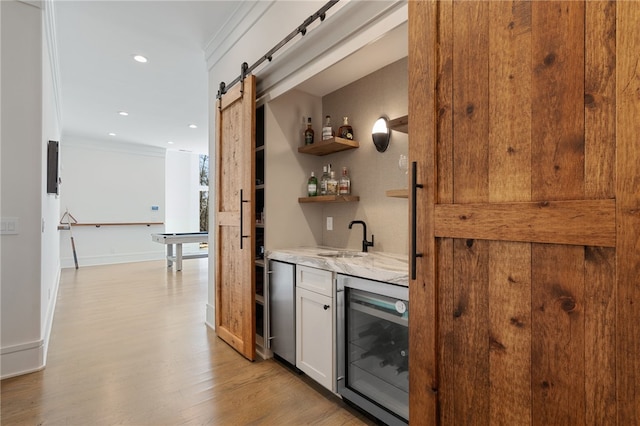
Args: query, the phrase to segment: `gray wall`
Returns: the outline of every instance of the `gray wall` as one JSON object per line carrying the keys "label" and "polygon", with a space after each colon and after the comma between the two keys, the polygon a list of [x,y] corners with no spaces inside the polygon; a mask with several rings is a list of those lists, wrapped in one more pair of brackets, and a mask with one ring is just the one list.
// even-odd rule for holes
{"label": "gray wall", "polygon": [[[387,66],[353,83],[323,97],[323,115],[331,115],[336,132],[342,117],[347,115],[354,130],[355,139],[361,144],[358,149],[332,154],[321,158],[316,173],[322,173],[322,165],[331,162],[337,176],[343,166],[347,166],[351,177],[353,194],[361,196],[359,203],[327,204],[323,209],[323,230],[322,243],[328,246],[360,250],[362,238],[361,227],[349,231],[348,222],[357,219],[364,220],[367,224],[368,240],[372,232],[375,236],[375,247],[371,250],[402,254],[408,253],[408,199],[386,198],[385,191],[392,189],[408,188],[408,176],[398,168],[399,155],[408,153],[408,135],[393,130],[388,149],[383,153],[377,152],[371,138],[371,130],[375,121],[382,115],[392,119],[408,114],[408,83],[407,58]],[[326,216],[333,217],[334,231],[326,231]]]}

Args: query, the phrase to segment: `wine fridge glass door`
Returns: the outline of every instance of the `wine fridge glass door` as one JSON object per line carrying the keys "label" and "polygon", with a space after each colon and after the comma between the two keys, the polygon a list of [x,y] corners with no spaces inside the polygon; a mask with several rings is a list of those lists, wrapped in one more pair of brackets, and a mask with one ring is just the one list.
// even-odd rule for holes
{"label": "wine fridge glass door", "polygon": [[346,366],[346,386],[368,398],[372,401],[385,407],[395,414],[408,420],[408,390],[409,386],[408,373],[408,327],[409,305],[407,301],[353,288],[345,288],[346,308]]}

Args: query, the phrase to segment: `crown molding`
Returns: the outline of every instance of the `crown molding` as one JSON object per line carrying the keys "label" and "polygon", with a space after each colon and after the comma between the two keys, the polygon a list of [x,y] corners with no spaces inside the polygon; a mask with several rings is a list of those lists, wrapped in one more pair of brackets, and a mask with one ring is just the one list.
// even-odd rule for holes
{"label": "crown molding", "polygon": [[228,53],[259,19],[264,16],[277,0],[266,0],[264,1],[247,1],[239,2],[238,8],[206,45],[204,51],[207,64],[207,69],[211,70],[221,59],[225,57]]}
{"label": "crown molding", "polygon": [[97,151],[116,152],[131,155],[137,155],[166,158],[167,149],[161,147],[130,142],[109,140],[99,140],[74,134],[75,135],[63,135],[61,138],[61,145],[63,150],[65,146],[79,148],[88,150]]}
{"label": "crown molding", "polygon": [[21,3],[22,3],[42,9],[43,7],[43,2],[49,0],[17,0]]}
{"label": "crown molding", "polygon": [[58,127],[61,128],[62,122],[62,110],[61,87],[60,72],[59,57],[57,45],[57,32],[56,34],[54,0],[45,0],[37,3],[42,3],[44,12],[43,14],[45,39],[47,44],[48,57],[50,65],[54,106]]}

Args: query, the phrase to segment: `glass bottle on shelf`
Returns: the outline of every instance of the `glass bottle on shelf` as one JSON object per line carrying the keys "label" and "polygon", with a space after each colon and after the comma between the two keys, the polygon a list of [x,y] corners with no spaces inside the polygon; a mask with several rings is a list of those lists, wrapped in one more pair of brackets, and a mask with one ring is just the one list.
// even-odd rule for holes
{"label": "glass bottle on shelf", "polygon": [[325,118],[325,124],[323,128],[322,129],[322,140],[324,140],[331,139],[334,135],[335,137],[335,133],[333,130],[331,123],[331,118],[328,114]]}
{"label": "glass bottle on shelf", "polygon": [[328,169],[327,166],[323,166],[323,175],[321,176],[320,183],[320,195],[327,195],[327,184],[329,177]]}
{"label": "glass bottle on shelf", "polygon": [[327,195],[337,195],[338,193],[338,182],[335,177],[335,171],[330,171],[330,176],[327,182]]}
{"label": "glass bottle on shelf", "polygon": [[313,197],[318,195],[317,190],[318,184],[317,179],[315,176],[314,172],[312,171],[307,183],[308,195],[309,197]]}
{"label": "glass bottle on shelf", "polygon": [[314,130],[312,129],[311,118],[312,117],[308,117],[307,123],[307,127],[304,132],[304,143],[305,145],[309,145],[314,143]]}
{"label": "glass bottle on shelf", "polygon": [[351,125],[349,125],[348,121],[348,117],[343,117],[343,124],[339,129],[338,133],[339,137],[350,140],[354,140],[353,130]]}
{"label": "glass bottle on shelf", "polygon": [[342,195],[349,195],[351,192],[351,184],[350,179],[348,175],[347,167],[346,166],[342,168],[342,175],[339,182],[339,194]]}

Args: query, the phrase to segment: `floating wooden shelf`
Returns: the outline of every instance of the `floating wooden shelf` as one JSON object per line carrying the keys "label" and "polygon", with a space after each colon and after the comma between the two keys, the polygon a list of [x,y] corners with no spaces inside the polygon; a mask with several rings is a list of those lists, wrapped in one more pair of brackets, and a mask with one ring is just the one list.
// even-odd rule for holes
{"label": "floating wooden shelf", "polygon": [[401,198],[408,198],[408,189],[396,189],[392,190],[387,190],[386,192],[386,196],[388,197]]}
{"label": "floating wooden shelf", "polygon": [[356,141],[335,137],[330,139],[325,140],[308,145],[298,147],[298,152],[311,155],[322,156],[341,151],[358,148],[360,144]]}
{"label": "floating wooden shelf", "polygon": [[389,121],[389,127],[391,130],[400,131],[400,132],[408,134],[408,115],[406,115]]}
{"label": "floating wooden shelf", "polygon": [[321,203],[344,202],[350,202],[359,201],[359,196],[347,195],[326,195],[324,196],[306,197],[302,197],[298,198],[298,203]]}

